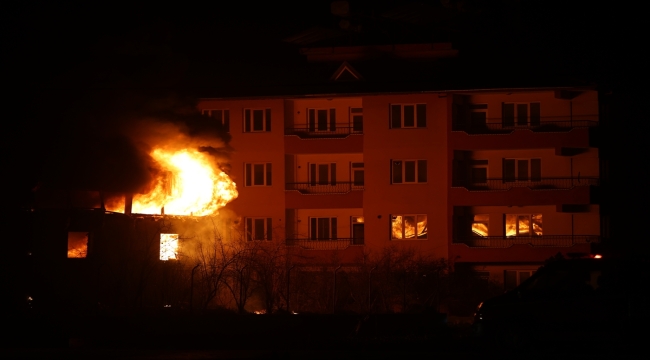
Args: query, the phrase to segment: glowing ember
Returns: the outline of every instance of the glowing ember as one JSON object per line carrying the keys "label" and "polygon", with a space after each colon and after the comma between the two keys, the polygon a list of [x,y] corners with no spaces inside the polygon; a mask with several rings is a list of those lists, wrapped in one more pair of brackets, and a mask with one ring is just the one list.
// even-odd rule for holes
{"label": "glowing ember", "polygon": [[177,255],[179,246],[179,238],[178,234],[160,234],[160,260],[166,261],[172,259],[177,259]]}
{"label": "glowing ember", "polygon": [[201,216],[213,214],[219,209],[238,196],[235,183],[224,173],[215,167],[212,161],[203,153],[193,150],[168,151],[158,148],[153,151],[151,155],[168,173],[158,179],[153,190],[147,194],[136,195],[133,200],[133,213],[148,214],[159,214],[164,207],[164,214],[177,215],[188,215]]}

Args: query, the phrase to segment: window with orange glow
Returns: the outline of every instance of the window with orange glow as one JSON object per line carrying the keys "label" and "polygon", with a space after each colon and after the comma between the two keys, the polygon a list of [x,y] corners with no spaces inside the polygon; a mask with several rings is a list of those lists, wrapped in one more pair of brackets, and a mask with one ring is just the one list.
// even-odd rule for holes
{"label": "window with orange glow", "polygon": [[89,232],[68,232],[68,258],[86,258],[87,256]]}
{"label": "window with orange glow", "polygon": [[160,233],[160,260],[166,261],[169,260],[177,259],[178,255],[179,247],[179,234],[166,234]]}
{"label": "window with orange glow", "polygon": [[391,240],[404,240],[427,239],[427,215],[421,214],[410,214],[406,215],[391,215]]}
{"label": "window with orange glow", "polygon": [[230,121],[229,110],[225,109],[203,109],[202,114],[211,118],[216,122],[216,124],[220,125],[223,130],[229,132]]}
{"label": "window with orange glow", "polygon": [[529,236],[543,236],[542,218],[542,214],[507,214],[505,217],[505,233],[507,237],[522,236],[522,237]]}
{"label": "window with orange glow", "polygon": [[479,236],[484,237],[489,235],[489,215],[473,215],[473,221],[471,226],[472,228],[472,232],[474,236]]}

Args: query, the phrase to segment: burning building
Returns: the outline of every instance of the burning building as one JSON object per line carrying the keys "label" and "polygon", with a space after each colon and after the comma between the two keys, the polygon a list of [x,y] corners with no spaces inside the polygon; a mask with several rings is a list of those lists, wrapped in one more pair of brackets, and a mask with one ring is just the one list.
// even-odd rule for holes
{"label": "burning building", "polygon": [[[148,163],[146,180],[126,189],[55,192],[40,188],[30,222],[35,226],[30,256],[60,255],[45,278],[56,279],[71,271],[79,282],[95,286],[83,295],[113,303],[194,304],[195,282],[204,284],[195,294],[205,306],[222,291],[230,291],[235,308],[244,309],[249,284],[243,279],[254,269],[249,250],[279,243],[285,258],[269,266],[286,267],[283,279],[290,279],[292,266],[361,266],[367,258],[388,248],[408,250],[470,268],[507,289],[526,279],[547,259],[557,254],[586,253],[607,234],[601,225],[604,216],[598,200],[601,168],[596,138],[600,120],[598,91],[589,86],[460,86],[444,67],[432,67],[437,81],[406,83],[386,80],[386,63],[365,62],[376,53],[390,54],[390,66],[406,66],[402,71],[417,75],[429,63],[455,56],[456,52],[448,43],[384,47],[306,48],[302,50],[320,83],[316,86],[295,86],[266,94],[206,96],[197,103],[202,124],[228,135],[229,158],[219,158],[211,143],[188,136],[177,128],[151,135],[144,153]],[[220,260],[204,251],[205,239],[236,239],[249,246],[245,249],[219,243],[211,249],[224,251]],[[43,286],[40,296],[57,292]],[[185,293],[172,292],[176,283]],[[228,250],[238,257],[226,257]]]}

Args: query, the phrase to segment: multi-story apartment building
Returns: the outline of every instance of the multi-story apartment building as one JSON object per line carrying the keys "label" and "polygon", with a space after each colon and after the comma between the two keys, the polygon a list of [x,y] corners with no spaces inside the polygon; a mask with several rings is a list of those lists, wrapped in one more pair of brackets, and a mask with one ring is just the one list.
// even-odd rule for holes
{"label": "multi-story apartment building", "polygon": [[[465,264],[507,287],[513,286],[526,278],[547,259],[557,254],[590,253],[590,245],[600,241],[600,211],[595,194],[599,185],[599,154],[593,140],[593,130],[599,121],[598,92],[592,88],[565,87],[438,90],[432,87],[430,91],[405,92],[323,93],[305,93],[300,95],[239,98],[203,98],[199,104],[200,110],[228,128],[233,149],[230,176],[238,185],[240,197],[227,206],[243,218],[242,226],[251,240],[262,240],[272,236],[282,237],[299,262],[319,264],[335,257],[345,264],[361,263],[364,254],[376,253],[389,246],[408,248],[457,264]],[[353,81],[359,74],[345,62],[339,69],[350,69],[348,75]]]}

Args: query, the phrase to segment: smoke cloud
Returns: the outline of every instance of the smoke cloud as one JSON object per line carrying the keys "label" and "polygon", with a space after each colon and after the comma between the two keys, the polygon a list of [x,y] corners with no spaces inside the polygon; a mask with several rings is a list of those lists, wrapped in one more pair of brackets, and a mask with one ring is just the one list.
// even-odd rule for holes
{"label": "smoke cloud", "polygon": [[184,148],[193,148],[210,154],[218,165],[225,167],[231,150],[228,144],[230,136],[198,111],[194,100],[175,96],[147,97],[141,95],[136,98],[126,96],[112,97],[86,102],[94,105],[80,111],[68,118],[63,130],[47,146],[46,163],[42,178],[42,184],[48,187],[71,190],[86,190],[119,193],[138,193],[156,177],[160,170],[149,154],[156,147],[172,150]]}

